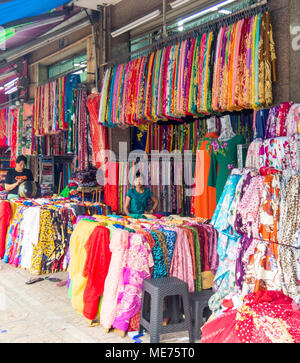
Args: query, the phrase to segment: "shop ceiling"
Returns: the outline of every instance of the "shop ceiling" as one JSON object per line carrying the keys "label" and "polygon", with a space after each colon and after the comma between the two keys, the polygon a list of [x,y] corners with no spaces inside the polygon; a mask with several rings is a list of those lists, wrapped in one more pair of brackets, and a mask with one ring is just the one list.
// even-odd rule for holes
{"label": "shop ceiling", "polygon": [[77,6],[94,10],[99,10],[99,6],[104,6],[115,5],[121,2],[123,0],[102,0],[104,1],[98,0],[73,0],[72,3]]}

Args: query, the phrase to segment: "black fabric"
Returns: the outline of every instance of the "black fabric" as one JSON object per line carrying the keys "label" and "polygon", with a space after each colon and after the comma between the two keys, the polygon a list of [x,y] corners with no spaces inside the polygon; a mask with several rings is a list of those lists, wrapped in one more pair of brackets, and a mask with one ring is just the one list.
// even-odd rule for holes
{"label": "black fabric", "polygon": [[[5,183],[6,184],[10,185],[15,183],[19,180],[26,181],[34,181],[33,175],[30,169],[24,169],[23,172],[18,172],[14,169],[12,169],[8,171],[6,176]],[[8,193],[12,194],[18,194],[18,188],[20,187],[17,187],[15,188]]]}

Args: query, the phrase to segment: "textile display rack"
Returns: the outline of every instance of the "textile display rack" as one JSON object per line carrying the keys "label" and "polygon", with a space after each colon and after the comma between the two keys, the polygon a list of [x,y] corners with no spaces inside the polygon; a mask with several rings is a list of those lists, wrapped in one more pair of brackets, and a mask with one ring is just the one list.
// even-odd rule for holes
{"label": "textile display rack", "polygon": [[[103,125],[111,127],[136,125],[155,122],[159,120],[179,120],[188,116],[196,117],[231,111],[239,111],[243,109],[255,109],[272,106],[272,82],[276,80],[276,75],[274,69],[276,57],[269,11],[263,11],[251,17],[245,18],[231,24],[220,26],[218,30],[201,33],[198,37],[190,38],[171,46],[153,52],[148,56],[142,57],[106,70],[102,85],[99,112],[99,122]],[[174,77],[168,77],[171,73]]]}
{"label": "textile display rack", "polygon": [[3,261],[16,267],[20,267],[35,275],[65,271],[68,266],[66,255],[68,248],[70,239],[76,219],[80,215],[90,215],[94,214],[105,215],[110,212],[110,208],[102,203],[91,203],[89,202],[81,203],[77,201],[63,198],[17,199],[9,201],[0,201],[0,216],[1,228],[0,257]]}
{"label": "textile display rack", "polygon": [[175,276],[187,282],[191,292],[211,288],[213,275],[218,265],[216,246],[217,234],[213,227],[204,220],[174,216],[158,218],[152,215],[134,216],[127,217],[115,215],[101,216],[94,215],[88,218],[79,217],[70,241],[69,258],[69,295],[74,309],[88,319],[90,324],[100,323],[108,331],[111,327],[120,332],[134,331],[138,330],[139,317],[141,302],[143,282],[145,278],[159,278],[167,276]]}
{"label": "textile display rack", "polygon": [[[300,178],[299,147],[300,135],[298,131],[300,118],[299,105],[288,102],[268,110],[266,117],[262,117],[265,110],[258,114],[256,121],[260,122],[260,130],[266,130],[258,135],[249,146],[245,168],[232,170],[213,216],[210,222],[218,232],[217,248],[219,259],[219,267],[214,279],[213,288],[214,294],[208,302],[213,314],[202,330],[202,342],[278,342],[282,341],[299,342],[299,307],[300,302],[299,273],[299,245],[300,219],[299,212]],[[280,317],[284,320],[285,328],[280,328],[275,335],[268,324],[262,322],[267,320],[276,325]],[[254,313],[258,319],[254,322],[249,320]]]}

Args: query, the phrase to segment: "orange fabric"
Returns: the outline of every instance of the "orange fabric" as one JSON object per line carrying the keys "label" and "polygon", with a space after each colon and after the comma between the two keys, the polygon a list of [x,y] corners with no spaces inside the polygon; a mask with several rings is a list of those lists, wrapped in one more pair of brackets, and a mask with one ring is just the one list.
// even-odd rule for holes
{"label": "orange fabric", "polygon": [[[208,180],[210,164],[210,156],[206,149],[207,141],[203,141],[200,147],[197,151],[196,158],[195,183],[196,185],[196,195],[194,198],[194,205],[195,217],[199,217],[207,219],[211,219],[214,213],[216,206],[216,188],[208,186]],[[214,132],[205,135],[205,137],[211,137],[214,139],[218,139],[218,133]]]}

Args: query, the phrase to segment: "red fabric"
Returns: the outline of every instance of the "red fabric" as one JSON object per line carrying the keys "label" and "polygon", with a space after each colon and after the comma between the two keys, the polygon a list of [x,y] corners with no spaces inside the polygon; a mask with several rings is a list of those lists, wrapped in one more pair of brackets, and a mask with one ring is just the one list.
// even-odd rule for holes
{"label": "red fabric", "polygon": [[85,288],[83,298],[84,302],[83,315],[88,319],[92,320],[96,318],[99,307],[99,301],[103,292],[105,281],[108,271],[111,258],[111,252],[109,248],[110,238],[110,230],[102,226],[97,226],[89,238],[85,245],[85,248],[87,252],[87,257],[82,275],[87,278],[87,284]]}
{"label": "red fabric", "polygon": [[1,201],[0,204],[0,258],[3,258],[5,253],[5,249],[7,230],[8,229],[11,219],[11,207],[9,202],[7,201]]}
{"label": "red fabric", "polygon": [[235,329],[236,319],[235,321],[236,315],[236,310],[230,310],[229,312],[224,312],[221,316],[210,321],[205,324],[202,329],[201,343],[242,343],[237,334]]}
{"label": "red fabric", "polygon": [[[300,343],[300,307],[290,298],[279,291],[260,291],[245,296],[244,303],[241,307],[236,310],[230,309],[222,313],[219,317],[212,319],[203,326],[201,342],[206,343],[259,343],[282,342],[289,342]],[[230,300],[226,301],[230,305]]]}
{"label": "red fabric", "polygon": [[104,126],[99,124],[98,119],[99,114],[100,94],[98,93],[96,94],[90,94],[87,99],[87,105],[89,112],[90,117],[91,135],[93,154],[93,162],[96,167],[100,168],[103,162],[101,152],[101,150],[108,150],[108,128]]}
{"label": "red fabric", "polygon": [[113,212],[119,213],[119,205],[118,201],[119,195],[118,185],[119,173],[119,164],[117,163],[109,162],[106,164],[105,177],[106,182],[104,188],[104,201],[106,205],[110,206]]}
{"label": "red fabric", "polygon": [[6,121],[8,116],[7,113],[7,109],[2,109],[4,110],[0,110],[0,145],[1,147],[5,147],[7,146],[6,129]]}
{"label": "red fabric", "polygon": [[11,112],[13,119],[12,129],[11,140],[11,149],[10,166],[11,168],[15,168],[16,166],[17,150],[17,119],[18,111],[15,109],[11,111]]}
{"label": "red fabric", "polygon": [[[274,339],[279,339],[281,336],[280,325],[279,327],[274,324],[274,319],[285,322],[285,326],[288,332],[292,337],[294,342],[300,342],[300,307],[294,303],[292,299],[279,291],[258,291],[258,292],[250,294],[245,297],[245,302],[242,309],[238,309],[239,313],[236,322],[236,327],[237,333],[243,343],[252,342],[257,342],[268,343],[272,342],[267,326],[263,326],[260,330],[254,322],[254,317],[259,318],[263,321],[264,318],[267,324],[269,318],[273,319],[270,324]],[[284,335],[281,339],[287,339]]]}
{"label": "red fabric", "polygon": [[272,174],[277,174],[279,171],[278,170],[271,167],[261,167],[260,169],[260,173],[263,177],[264,176]]}

